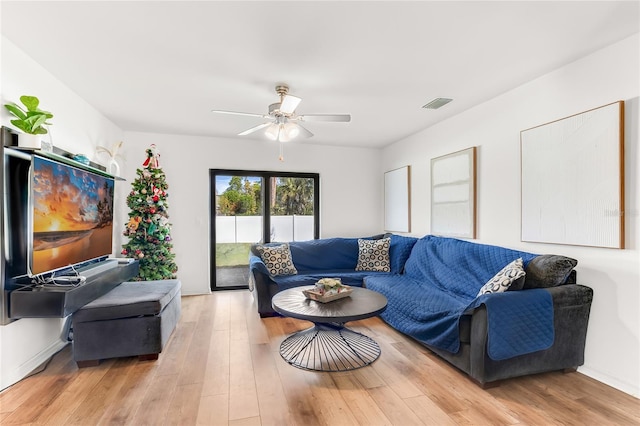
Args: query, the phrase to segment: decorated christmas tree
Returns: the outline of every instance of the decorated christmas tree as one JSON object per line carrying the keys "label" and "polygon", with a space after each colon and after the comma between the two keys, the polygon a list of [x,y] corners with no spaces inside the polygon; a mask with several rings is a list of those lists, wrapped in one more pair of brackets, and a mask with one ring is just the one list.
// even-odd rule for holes
{"label": "decorated christmas tree", "polygon": [[137,177],[132,184],[132,189],[127,198],[127,204],[130,209],[129,221],[123,234],[129,238],[129,242],[123,245],[122,255],[139,260],[140,268],[138,276],[133,280],[144,281],[168,279],[176,278],[177,267],[174,261],[175,255],[172,251],[172,247],[168,214],[167,192],[168,186],[165,175],[159,164],[159,157],[154,144],[146,152],[147,156],[142,168],[136,169]]}

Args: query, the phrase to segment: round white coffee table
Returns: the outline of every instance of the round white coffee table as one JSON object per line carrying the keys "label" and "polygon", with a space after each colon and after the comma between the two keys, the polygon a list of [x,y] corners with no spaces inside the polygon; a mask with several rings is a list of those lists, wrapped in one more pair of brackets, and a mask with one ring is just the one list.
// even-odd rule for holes
{"label": "round white coffee table", "polygon": [[298,368],[317,371],[347,371],[370,365],[381,355],[379,345],[371,338],[343,326],[346,322],[359,320],[379,315],[387,307],[387,300],[384,295],[367,289],[353,287],[353,291],[348,297],[330,302],[323,303],[305,298],[302,290],[311,289],[312,285],[285,290],[276,294],[271,301],[274,310],[284,316],[310,321],[314,323],[313,327],[293,334],[285,339],[280,346],[280,353],[284,360]]}

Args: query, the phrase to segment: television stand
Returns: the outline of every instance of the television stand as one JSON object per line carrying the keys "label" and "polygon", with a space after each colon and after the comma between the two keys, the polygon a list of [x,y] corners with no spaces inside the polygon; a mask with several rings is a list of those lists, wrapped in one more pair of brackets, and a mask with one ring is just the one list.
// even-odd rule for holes
{"label": "television stand", "polygon": [[135,261],[127,264],[120,263],[116,260],[107,260],[95,266],[79,270],[80,274],[87,279],[78,285],[52,286],[48,285],[38,286],[26,286],[9,292],[9,318],[13,319],[26,318],[63,318],[71,314],[93,300],[105,294],[123,282],[129,280],[137,275],[139,270],[139,262]]}

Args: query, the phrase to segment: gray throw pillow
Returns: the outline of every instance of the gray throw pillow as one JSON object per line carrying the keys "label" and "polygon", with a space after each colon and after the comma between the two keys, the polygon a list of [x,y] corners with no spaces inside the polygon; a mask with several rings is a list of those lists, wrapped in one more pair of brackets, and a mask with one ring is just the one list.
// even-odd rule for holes
{"label": "gray throw pillow", "polygon": [[532,259],[526,267],[526,276],[524,284],[524,289],[535,288],[545,288],[557,286],[565,283],[571,272],[579,262],[575,259],[558,255],[541,255]]}

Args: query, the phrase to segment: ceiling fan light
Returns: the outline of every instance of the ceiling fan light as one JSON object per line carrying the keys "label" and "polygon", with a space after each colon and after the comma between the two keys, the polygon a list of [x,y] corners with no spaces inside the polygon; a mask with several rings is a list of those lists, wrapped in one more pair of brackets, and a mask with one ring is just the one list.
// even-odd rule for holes
{"label": "ceiling fan light", "polygon": [[265,132],[265,135],[268,139],[273,140],[277,140],[280,132],[280,126],[274,123],[269,126]]}
{"label": "ceiling fan light", "polygon": [[290,122],[289,122],[284,125],[284,132],[289,139],[291,139],[295,138],[300,134],[300,130],[297,124]]}
{"label": "ceiling fan light", "polygon": [[289,124],[285,124],[281,124],[280,127],[279,137],[278,139],[279,141],[284,143],[286,142],[290,142],[293,138],[289,133],[287,127],[288,129]]}

